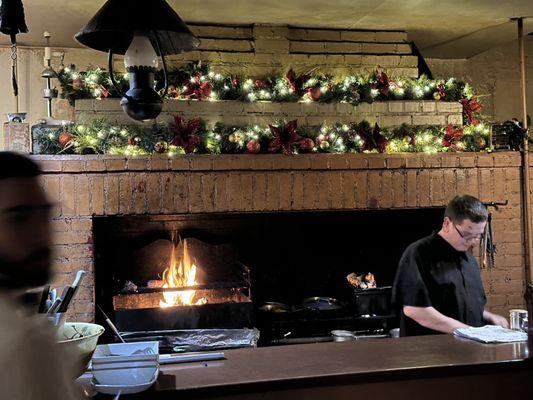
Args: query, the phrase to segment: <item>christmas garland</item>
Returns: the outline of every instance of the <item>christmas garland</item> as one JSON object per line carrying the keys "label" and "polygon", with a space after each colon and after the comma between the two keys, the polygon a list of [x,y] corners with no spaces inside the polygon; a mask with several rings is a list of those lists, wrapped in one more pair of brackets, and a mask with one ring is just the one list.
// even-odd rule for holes
{"label": "christmas garland", "polygon": [[236,154],[281,153],[289,155],[300,153],[383,153],[424,152],[429,153],[459,151],[490,151],[490,128],[482,123],[462,127],[416,126],[404,125],[394,128],[381,128],[376,124],[372,126],[366,121],[348,124],[325,124],[315,127],[299,127],[297,120],[287,122],[278,121],[266,126],[235,126],[218,123],[210,127],[200,118],[185,119],[177,114],[170,124],[156,123],[147,128],[135,125],[119,125],[111,124],[103,119],[96,119],[84,124],[75,124],[57,129],[42,129],[34,132],[35,138],[43,154],[119,154],[129,156],[157,153],[173,156],[177,154]]}
{"label": "christmas garland", "polygon": [[[182,100],[214,101],[219,100],[290,102],[319,102],[332,103],[345,102],[355,105],[365,102],[400,100],[436,100],[463,103],[465,117],[470,121],[478,120],[481,107],[470,85],[454,78],[433,80],[423,76],[416,78],[389,78],[380,66],[373,73],[338,77],[322,74],[304,74],[298,75],[291,69],[283,76],[276,76],[257,79],[235,76],[228,76],[212,71],[209,65],[201,62],[191,62],[182,67],[169,71],[168,78],[169,85],[167,98]],[[68,99],[73,106],[76,99],[88,99],[112,97],[118,97],[118,93],[111,84],[107,71],[100,68],[93,68],[86,71],[77,71],[75,65],[60,69],[59,78],[61,86],[61,97]],[[128,89],[128,74],[118,74],[116,78],[123,91]],[[156,79],[156,88],[161,92],[163,79],[160,72]]]}

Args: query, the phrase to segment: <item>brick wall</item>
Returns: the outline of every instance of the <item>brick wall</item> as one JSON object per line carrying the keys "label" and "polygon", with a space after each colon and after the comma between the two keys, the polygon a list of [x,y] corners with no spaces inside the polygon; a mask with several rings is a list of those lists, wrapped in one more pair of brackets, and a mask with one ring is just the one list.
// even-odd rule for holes
{"label": "brick wall", "polygon": [[209,62],[216,68],[223,70],[230,67],[232,72],[253,76],[260,76],[277,72],[284,72],[290,67],[301,72],[316,68],[325,73],[346,74],[373,71],[379,63],[389,75],[414,77],[418,76],[418,57],[413,55],[411,47],[407,40],[407,33],[400,31],[372,31],[316,29],[266,25],[234,26],[219,26],[193,25],[189,24],[190,29],[202,40],[198,50],[170,57],[171,62],[181,63],[192,60],[200,60]]}
{"label": "brick wall", "polygon": [[[372,124],[377,122],[381,127],[390,127],[404,125],[463,125],[462,104],[455,102],[421,101],[403,101],[377,102],[370,104],[364,103],[354,106],[347,103],[334,103],[330,104],[314,102],[277,103],[263,102],[249,103],[237,101],[189,101],[165,100],[162,113],[158,120],[171,120],[173,115],[178,114],[191,118],[199,116],[212,123],[219,122],[238,125],[257,124],[263,125],[270,124],[281,118],[292,119],[298,119],[299,124],[303,126],[317,126],[323,123],[349,123],[367,120]],[[120,123],[131,124],[132,120],[124,113],[120,105],[120,99],[107,99],[103,100],[76,100],[76,121],[80,122],[103,117],[111,121],[116,121]]]}
{"label": "brick wall", "polygon": [[140,157],[127,159],[113,156],[34,156],[44,170],[43,185],[47,193],[58,204],[54,211],[54,266],[58,272],[55,284],[65,284],[71,281],[76,270],[82,268],[90,272],[79,296],[73,304],[71,318],[90,321],[94,311],[93,298],[92,215],[121,215],[203,213],[242,211],[335,210],[407,208],[442,206],[455,194],[471,194],[485,201],[509,201],[509,205],[494,212],[494,233],[498,248],[495,269],[482,271],[490,309],[505,314],[508,309],[523,306],[522,294],[525,278],[522,242],[520,179],[520,156],[515,151],[491,154],[440,154],[436,155],[414,154],[391,155],[371,154],[321,154],[289,156],[277,155],[199,155],[170,158],[161,156]]}

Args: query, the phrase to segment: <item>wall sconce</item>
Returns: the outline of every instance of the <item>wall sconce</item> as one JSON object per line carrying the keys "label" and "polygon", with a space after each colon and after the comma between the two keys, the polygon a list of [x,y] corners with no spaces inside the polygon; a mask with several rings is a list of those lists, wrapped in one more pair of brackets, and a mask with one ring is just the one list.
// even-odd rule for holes
{"label": "wall sconce", "polygon": [[[195,37],[178,15],[165,0],[108,0],[81,31],[74,36],[76,40],[87,47],[100,51],[108,52],[108,68],[112,84],[122,97],[120,104],[125,112],[134,120],[147,120],[156,118],[161,111],[163,101],[168,89],[167,71],[165,56],[192,50],[200,44],[199,38]],[[125,55],[124,59],[126,70],[129,75],[130,87],[126,94],[122,92],[114,77],[113,68],[113,54]],[[158,67],[158,56],[161,57],[164,80],[164,89],[162,97],[156,92],[154,75]]]}

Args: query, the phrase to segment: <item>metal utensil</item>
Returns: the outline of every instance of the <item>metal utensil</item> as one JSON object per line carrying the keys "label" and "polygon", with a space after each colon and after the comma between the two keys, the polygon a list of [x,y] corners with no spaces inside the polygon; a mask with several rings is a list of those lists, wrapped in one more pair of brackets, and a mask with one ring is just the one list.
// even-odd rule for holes
{"label": "metal utensil", "polygon": [[189,362],[197,362],[217,360],[224,359],[225,357],[223,352],[214,352],[210,353],[200,353],[178,354],[168,354],[160,355],[159,360],[160,364],[186,363]]}
{"label": "metal utensil", "polygon": [[49,309],[48,309],[47,313],[51,315],[56,313],[58,310],[61,304],[61,298],[56,298],[56,299]]}
{"label": "metal utensil", "polygon": [[57,297],[57,290],[58,289],[54,288],[50,291],[50,296],[49,298],[52,304],[54,303]]}
{"label": "metal utensil", "polygon": [[62,297],[62,301],[61,306],[58,312],[63,313],[67,311],[68,307],[75,295],[78,289],[80,283],[82,279],[86,272],[80,269],[77,273],[75,278],[71,286],[67,287],[66,292]]}
{"label": "metal utensil", "polygon": [[114,325],[106,314],[103,310],[98,304],[97,307],[100,312],[101,312],[104,317],[106,322],[109,326],[111,329],[120,340],[122,343],[126,343],[127,342],[123,339],[115,325]]}
{"label": "metal utensil", "polygon": [[47,310],[46,305],[47,300],[48,300],[50,290],[50,286],[48,285],[46,285],[43,289],[40,300],[38,308],[38,313],[43,313]]}

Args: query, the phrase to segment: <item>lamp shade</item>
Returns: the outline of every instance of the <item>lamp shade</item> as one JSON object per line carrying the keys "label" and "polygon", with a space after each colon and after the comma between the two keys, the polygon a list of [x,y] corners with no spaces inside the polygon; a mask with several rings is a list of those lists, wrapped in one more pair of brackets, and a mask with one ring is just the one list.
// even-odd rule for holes
{"label": "lamp shade", "polygon": [[153,47],[157,50],[155,34],[156,31],[160,43],[161,55],[177,54],[194,49],[200,42],[172,8],[165,0],[108,0],[80,32],[75,35],[76,40],[87,47],[97,50],[107,52],[111,49],[116,54],[125,54],[135,34],[141,34],[148,37]]}
{"label": "lamp shade", "polygon": [[16,34],[29,32],[25,22],[24,10],[23,5],[21,0],[2,0],[0,6],[0,32],[11,36],[13,44]]}

